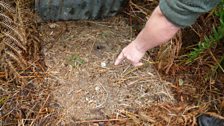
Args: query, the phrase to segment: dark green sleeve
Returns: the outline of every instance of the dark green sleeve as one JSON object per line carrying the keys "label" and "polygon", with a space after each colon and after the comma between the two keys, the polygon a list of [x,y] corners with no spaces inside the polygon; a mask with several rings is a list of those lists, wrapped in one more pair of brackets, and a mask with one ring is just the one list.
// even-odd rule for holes
{"label": "dark green sleeve", "polygon": [[166,18],[174,24],[180,27],[184,27],[192,25],[197,19],[201,14],[207,12],[216,6],[221,0],[160,0],[160,5],[159,5],[162,12],[166,17]]}

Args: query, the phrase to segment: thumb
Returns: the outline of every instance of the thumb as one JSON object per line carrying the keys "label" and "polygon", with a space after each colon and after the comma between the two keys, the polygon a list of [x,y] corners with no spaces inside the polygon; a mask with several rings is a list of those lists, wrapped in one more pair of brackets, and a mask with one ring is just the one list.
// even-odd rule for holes
{"label": "thumb", "polygon": [[124,54],[122,53],[124,52],[121,52],[115,62],[115,65],[119,65],[125,58]]}

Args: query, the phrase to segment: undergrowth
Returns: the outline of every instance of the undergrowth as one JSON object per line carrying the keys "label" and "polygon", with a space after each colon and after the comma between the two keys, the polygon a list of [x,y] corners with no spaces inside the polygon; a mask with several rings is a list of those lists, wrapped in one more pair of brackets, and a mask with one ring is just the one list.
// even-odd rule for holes
{"label": "undergrowth", "polygon": [[[214,11],[216,16],[219,18],[219,25],[215,27],[214,25],[212,32],[208,35],[204,37],[204,40],[198,43],[197,47],[194,48],[193,51],[192,51],[188,54],[188,58],[187,63],[191,63],[198,59],[202,53],[211,48],[215,47],[215,45],[221,41],[224,37],[224,0],[222,0],[222,1],[218,7],[217,7],[215,11]],[[222,57],[221,60],[222,62]]]}
{"label": "undergrowth", "polygon": [[50,86],[44,83],[44,75],[46,75],[46,69],[41,51],[41,45],[42,41],[39,35],[37,24],[35,21],[35,15],[29,5],[32,3],[32,0],[1,0],[0,3],[0,70],[0,126],[5,125],[48,125],[54,122],[48,120],[54,120],[55,116],[54,112],[49,106],[49,102],[51,98],[50,93]]}
{"label": "undergrowth", "polygon": [[1,26],[0,43],[1,47],[0,54],[0,69],[2,73],[2,78],[6,80],[11,80],[7,82],[14,82],[18,84],[24,84],[31,79],[23,79],[28,77],[35,76],[34,73],[39,74],[40,73],[36,70],[45,71],[42,69],[40,52],[41,40],[40,40],[36,25],[34,20],[30,20],[35,18],[31,10],[28,10],[27,6],[23,6],[28,2],[25,0],[16,0],[15,2],[11,0],[6,2],[2,1],[0,3],[1,12],[0,13],[0,28]]}

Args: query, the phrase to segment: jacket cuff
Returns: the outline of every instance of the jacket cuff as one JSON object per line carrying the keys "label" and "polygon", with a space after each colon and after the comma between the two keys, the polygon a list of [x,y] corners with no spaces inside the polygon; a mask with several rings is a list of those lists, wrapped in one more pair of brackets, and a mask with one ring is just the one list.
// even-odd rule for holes
{"label": "jacket cuff", "polygon": [[200,15],[200,13],[198,13],[191,11],[187,10],[184,4],[177,0],[160,0],[160,2],[159,6],[162,12],[167,19],[172,23],[177,26],[183,28],[192,25],[197,19]]}

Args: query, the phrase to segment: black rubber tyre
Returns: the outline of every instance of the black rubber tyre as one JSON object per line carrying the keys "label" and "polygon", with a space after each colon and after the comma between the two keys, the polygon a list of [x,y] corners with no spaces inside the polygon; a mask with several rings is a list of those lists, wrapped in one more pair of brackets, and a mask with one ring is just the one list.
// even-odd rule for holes
{"label": "black rubber tyre", "polygon": [[217,116],[217,117],[205,114],[201,115],[197,118],[198,124],[200,126],[224,126],[224,119]]}
{"label": "black rubber tyre", "polygon": [[35,0],[35,8],[36,10],[42,18],[44,20],[50,20],[54,21],[61,20],[69,20],[88,19],[97,19],[116,15],[119,11],[127,2],[127,0]]}

